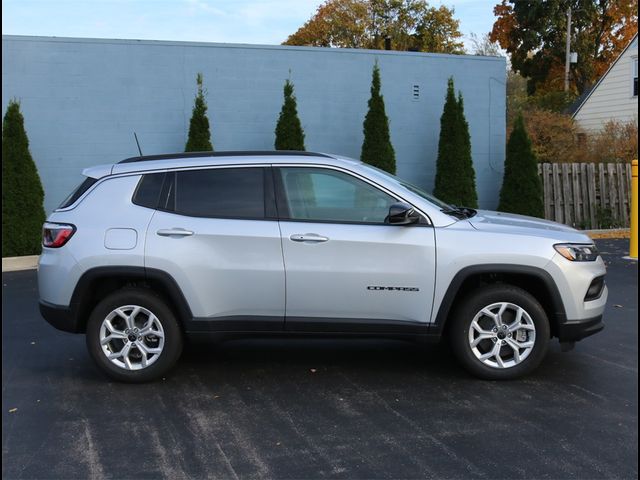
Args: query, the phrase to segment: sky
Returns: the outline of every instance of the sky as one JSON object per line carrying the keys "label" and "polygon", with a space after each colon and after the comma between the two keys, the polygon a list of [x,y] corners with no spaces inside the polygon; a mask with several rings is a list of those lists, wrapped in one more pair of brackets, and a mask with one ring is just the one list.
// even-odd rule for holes
{"label": "sky", "polygon": [[[13,35],[33,35],[67,37],[167,40],[259,44],[279,44],[311,17],[322,2],[318,0],[2,0],[2,33]],[[460,30],[464,34],[467,47],[471,45],[467,37],[472,33],[480,35],[490,31],[494,20],[493,7],[499,0],[431,0],[429,4],[437,7],[442,4],[455,9],[455,17],[460,20]]]}

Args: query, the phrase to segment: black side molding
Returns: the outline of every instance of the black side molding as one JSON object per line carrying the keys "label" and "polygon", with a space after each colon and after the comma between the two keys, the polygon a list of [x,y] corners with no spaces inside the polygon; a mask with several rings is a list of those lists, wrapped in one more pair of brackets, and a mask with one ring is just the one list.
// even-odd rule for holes
{"label": "black side molding", "polygon": [[313,317],[291,317],[287,316],[285,320],[285,331],[301,333],[301,332],[367,334],[382,335],[388,334],[393,335],[425,335],[429,333],[429,329],[428,324],[420,322],[382,319],[354,318],[335,318]]}
{"label": "black side molding", "polygon": [[232,339],[249,338],[349,338],[354,339],[379,338],[430,343],[439,341],[440,337],[429,333],[427,324],[419,322],[399,321],[380,319],[335,318],[311,317],[288,317],[252,316],[233,316],[231,317],[197,318],[185,323],[186,329],[185,334],[191,340],[198,342],[215,342]]}
{"label": "black side molding", "polygon": [[230,332],[240,332],[244,331],[253,332],[282,332],[284,324],[284,316],[223,316],[225,317],[201,318],[192,318],[184,322],[185,330],[187,334],[196,334]]}
{"label": "black side molding", "polygon": [[194,334],[231,332],[236,333],[246,332],[257,333],[261,332],[268,333],[302,334],[357,335],[361,334],[381,336],[389,335],[394,336],[429,335],[428,324],[419,322],[378,319],[308,317],[250,316],[224,316],[226,317],[194,318],[185,322],[185,332]]}

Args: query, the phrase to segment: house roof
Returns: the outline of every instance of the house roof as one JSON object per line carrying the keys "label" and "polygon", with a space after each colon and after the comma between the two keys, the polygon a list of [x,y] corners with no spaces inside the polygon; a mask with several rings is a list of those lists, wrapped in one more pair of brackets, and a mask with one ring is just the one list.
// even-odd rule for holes
{"label": "house roof", "polygon": [[625,53],[634,43],[637,39],[638,35],[637,32],[624,49],[618,56],[615,61],[611,64],[607,70],[600,78],[597,83],[584,94],[576,100],[577,101],[568,108],[572,114],[572,119],[576,116],[583,106],[588,100],[607,76],[612,69],[622,57]]}
{"label": "house roof", "polygon": [[585,89],[585,91],[572,102],[569,106],[564,109],[563,113],[574,115],[579,109],[582,105],[585,100],[589,97],[595,88],[597,84],[593,84]]}

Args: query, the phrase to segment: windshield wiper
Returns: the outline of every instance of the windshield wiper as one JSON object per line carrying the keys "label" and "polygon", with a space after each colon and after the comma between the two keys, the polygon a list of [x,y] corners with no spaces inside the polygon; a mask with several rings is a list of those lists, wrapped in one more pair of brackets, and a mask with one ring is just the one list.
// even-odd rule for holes
{"label": "windshield wiper", "polygon": [[476,215],[477,211],[474,209],[466,207],[462,207],[452,206],[454,208],[448,209],[440,209],[443,213],[451,215],[456,216],[462,219],[470,218]]}

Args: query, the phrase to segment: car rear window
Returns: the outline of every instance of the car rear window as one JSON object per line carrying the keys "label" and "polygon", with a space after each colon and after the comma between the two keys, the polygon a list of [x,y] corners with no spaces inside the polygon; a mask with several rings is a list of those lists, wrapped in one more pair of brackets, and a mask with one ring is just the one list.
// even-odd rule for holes
{"label": "car rear window", "polygon": [[99,180],[91,177],[86,177],[84,181],[80,185],[74,189],[70,195],[62,202],[58,208],[62,209],[70,206],[74,203],[93,185]]}

